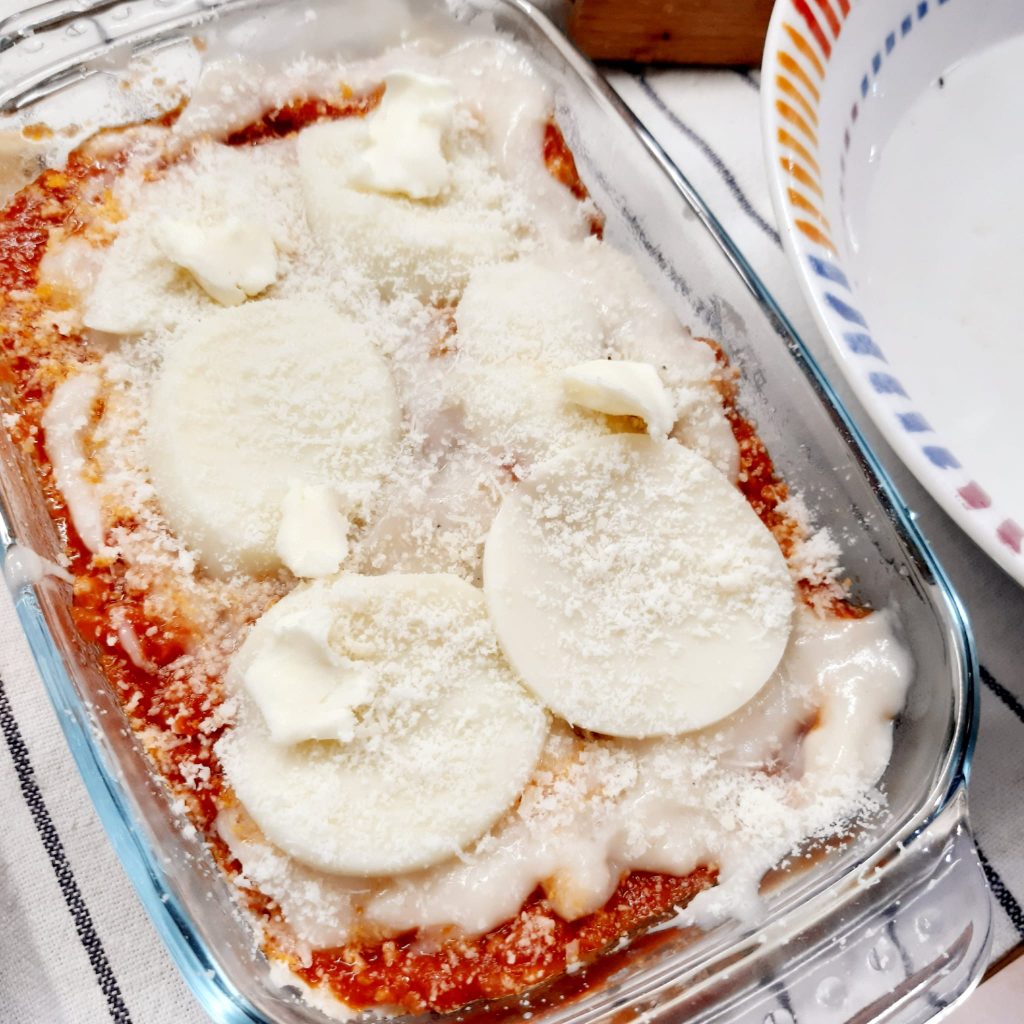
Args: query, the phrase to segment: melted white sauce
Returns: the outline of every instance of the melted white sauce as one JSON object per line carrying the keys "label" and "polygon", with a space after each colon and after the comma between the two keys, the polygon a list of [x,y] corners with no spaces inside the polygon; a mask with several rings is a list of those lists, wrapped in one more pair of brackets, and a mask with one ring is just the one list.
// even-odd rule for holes
{"label": "melted white sauce", "polygon": [[4,562],[4,575],[9,588],[14,591],[26,586],[39,584],[46,576],[51,576],[70,584],[74,584],[74,578],[66,569],[41,555],[28,546],[15,542],[7,550]]}
{"label": "melted white sauce", "polygon": [[153,673],[158,671],[158,666],[148,659],[143,652],[139,638],[134,628],[128,618],[126,609],[122,606],[114,606],[110,612],[110,621],[115,627],[119,645],[135,667],[145,671]]}
{"label": "melted white sauce", "polygon": [[68,378],[56,388],[42,418],[46,441],[46,449],[57,484],[65,498],[74,527],[85,545],[95,554],[105,551],[103,514],[98,489],[88,476],[88,461],[84,450],[83,439],[91,423],[93,403],[99,394],[101,385],[99,377],[92,372],[82,372]]}
{"label": "melted white sauce", "polygon": [[423,872],[370,882],[329,876],[299,866],[268,844],[240,812],[225,812],[217,827],[250,880],[279,901],[302,946],[337,945],[353,937],[356,923],[372,936],[451,926],[467,934],[483,933],[513,916],[536,886],[543,885],[554,909],[569,919],[594,911],[609,898],[625,870],[640,869],[684,876],[704,864],[720,868],[719,886],[695,898],[686,917],[705,926],[727,917],[756,920],[761,908],[757,890],[761,878],[807,836],[826,831],[835,822],[873,808],[873,798],[862,796],[879,778],[890,756],[893,717],[902,705],[911,674],[910,659],[894,639],[888,612],[857,620],[820,619],[804,609],[781,667],[757,699],[720,724],[690,735],[647,741],[580,740],[561,727],[554,730],[544,759],[518,807],[462,857]]}

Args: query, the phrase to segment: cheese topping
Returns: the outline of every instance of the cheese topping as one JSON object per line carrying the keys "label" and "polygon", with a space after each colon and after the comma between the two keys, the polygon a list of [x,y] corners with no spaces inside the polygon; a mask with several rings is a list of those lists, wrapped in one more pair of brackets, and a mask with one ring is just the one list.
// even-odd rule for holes
{"label": "cheese topping", "polygon": [[[561,210],[530,202],[520,182],[495,172],[494,146],[468,103],[454,104],[446,81],[405,72],[391,76],[379,110],[366,115],[365,122],[352,119],[316,124],[299,133],[297,155],[308,224],[320,242],[338,261],[358,266],[385,296],[410,291],[423,301],[450,302],[457,299],[474,267],[511,259],[530,246],[552,212],[560,221],[561,233],[574,226]],[[540,130],[516,107],[505,114],[517,132],[526,124]]]}
{"label": "cheese topping", "polygon": [[[102,261],[93,283],[89,274],[80,274],[84,325],[96,331],[135,336],[159,331],[183,329],[220,305],[190,270],[184,273],[178,257],[186,267],[190,262],[213,287],[255,289],[264,280],[261,290],[286,273],[305,232],[301,196],[295,180],[294,159],[283,162],[281,150],[266,146],[246,152],[207,141],[196,142],[193,157],[162,178],[149,181],[145,159],[118,183],[114,197],[117,207],[130,210],[111,245],[102,252]],[[173,211],[171,239],[163,239],[178,256],[171,255],[158,245],[154,226],[169,219],[168,212]],[[212,243],[229,256],[229,266],[216,268],[202,250]],[[253,253],[241,252],[232,235],[253,235]],[[73,271],[91,264],[78,253]],[[270,251],[264,231],[271,236],[274,252]]]}
{"label": "cheese topping", "polygon": [[327,576],[337,572],[348,554],[348,535],[351,524],[339,508],[338,498],[332,488],[322,485],[306,485],[292,480],[284,499],[280,524],[275,543],[275,551],[285,566],[296,576],[309,578]]}
{"label": "cheese topping", "polygon": [[550,708],[576,726],[613,736],[642,737],[683,732],[703,727],[734,712],[753,697],[775,670],[787,644],[794,601],[792,580],[777,543],[736,489],[704,459],[675,442],[622,434],[583,443],[542,464],[505,499],[487,538],[484,560],[484,591],[503,651],[531,689]]}
{"label": "cheese topping", "polygon": [[[154,484],[170,524],[200,553],[207,571],[222,575],[242,569],[251,572],[269,571],[280,564],[276,545],[284,500],[293,479],[333,490],[340,510],[351,513],[365,509],[390,464],[399,428],[399,411],[389,369],[363,331],[322,303],[272,299],[212,313],[169,346],[150,400],[149,461]],[[285,525],[286,554],[292,529]]]}
{"label": "cheese topping", "polygon": [[611,415],[634,416],[644,420],[652,437],[664,437],[671,431],[675,418],[671,400],[654,367],[650,364],[624,360],[592,360],[565,370],[562,375],[563,389],[570,400],[589,409]]}
{"label": "cheese topping", "polygon": [[[227,776],[245,807],[269,838],[301,863],[334,873],[373,877],[416,869],[450,857],[484,833],[518,796],[533,771],[549,728],[546,714],[523,690],[498,652],[480,591],[452,575],[389,575],[373,577],[345,576],[294,591],[262,618],[231,665],[229,680],[256,698],[261,714],[244,704],[237,726],[216,746]],[[302,707],[293,711],[284,706],[294,697]],[[289,738],[325,741],[283,743]]]}
{"label": "cheese topping", "polygon": [[446,187],[450,178],[449,162],[443,151],[444,138],[454,121],[455,95],[451,82],[409,71],[396,71],[384,77],[385,91],[379,107],[363,119],[349,119],[333,125],[338,157],[339,185],[361,190],[402,195],[419,200],[436,198]]}
{"label": "cheese topping", "polygon": [[261,224],[230,218],[219,223],[206,225],[181,220],[163,219],[153,227],[153,240],[167,258],[190,273],[207,294],[222,305],[235,306],[265,290],[277,277],[277,259],[273,240],[266,227]]}
{"label": "cheese topping", "polygon": [[[509,919],[539,884],[559,914],[571,920],[602,906],[624,871],[635,869],[684,875],[706,862],[720,865],[719,885],[695,898],[686,917],[708,927],[729,916],[754,922],[763,909],[757,886],[765,871],[792,852],[795,842],[819,829],[819,823],[877,809],[881,797],[870,789],[888,753],[880,737],[891,737],[892,708],[901,704],[911,667],[905,653],[892,638],[893,618],[884,611],[859,620],[828,621],[800,608],[785,659],[757,697],[733,715],[702,730],[678,736],[636,741],[578,738],[563,726],[552,728],[540,763],[518,804],[485,836],[461,855],[419,873],[387,879],[368,891],[364,880],[312,871],[275,849],[241,811],[223,812],[217,828],[251,880],[280,903],[289,923],[316,948],[340,946],[361,932],[400,934],[414,928],[455,928],[468,935],[483,933]],[[845,731],[840,744],[822,723],[801,736],[823,702]],[[828,758],[808,764],[801,744],[820,737]]]}
{"label": "cheese topping", "polygon": [[449,384],[471,434],[482,445],[524,464],[554,452],[579,439],[601,436],[609,431],[604,419],[568,401],[561,386],[560,371],[604,352],[604,330],[584,287],[544,258],[525,258],[512,263],[494,265],[474,271],[455,313],[458,353]]}
{"label": "cheese topping", "polygon": [[[193,742],[210,760],[179,764],[186,789],[221,800],[218,830],[242,865],[241,888],[256,887],[282,909],[266,934],[281,959],[425,928],[422,940],[485,931],[511,919],[540,885],[551,911],[569,920],[601,908],[627,871],[717,871],[718,885],[691,904],[693,921],[756,917],[758,881],[806,837],[833,834],[836,822],[872,812],[911,669],[886,612],[847,622],[795,606],[794,578],[839,596],[839,551],[828,536],[796,521],[789,564],[735,486],[741,464],[714,351],[678,323],[698,316],[681,294],[655,295],[629,257],[590,232],[595,209],[548,173],[544,158],[555,96],[513,45],[474,38],[451,48],[411,46],[342,68],[312,59],[274,76],[254,65],[213,68],[173,129],[140,128],[108,199],[75,212],[97,219],[73,236],[54,231],[39,272],[61,307],[46,313],[65,336],[77,331],[95,363],[56,388],[43,420],[53,472],[85,544],[118,565],[118,585],[143,603],[110,612],[105,640],[200,718]],[[216,142],[274,107],[345,95],[359,112],[249,146]],[[168,661],[145,624],[182,621],[191,646]],[[183,738],[145,721],[146,743],[177,765]],[[218,705],[221,678],[234,697]]]}

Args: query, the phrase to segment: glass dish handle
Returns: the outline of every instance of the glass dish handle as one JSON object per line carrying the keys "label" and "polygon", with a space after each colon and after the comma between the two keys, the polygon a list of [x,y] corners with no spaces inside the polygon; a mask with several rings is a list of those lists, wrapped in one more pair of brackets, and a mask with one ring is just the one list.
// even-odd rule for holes
{"label": "glass dish handle", "polygon": [[889,858],[846,884],[846,889],[826,913],[815,913],[813,900],[786,919],[784,935],[769,928],[764,953],[716,974],[704,984],[665,993],[636,1008],[636,1020],[649,1024],[837,1024],[927,1024],[969,994],[986,965],[991,943],[992,904],[967,819],[963,787],[931,824]]}
{"label": "glass dish handle", "polygon": [[119,4],[123,0],[48,0],[15,12],[0,20],[0,54],[34,35],[52,29],[65,27],[77,19],[88,19]]}
{"label": "glass dish handle", "polygon": [[790,1005],[770,1009],[763,1015],[750,1017],[752,1024],[794,1024],[799,1021],[812,1021],[816,1024],[925,1024],[967,995],[986,966],[991,943],[992,915],[991,898],[966,817],[964,791],[934,822],[879,871],[877,883],[865,887],[863,905],[859,899],[836,915],[842,917],[825,947],[792,970],[794,977],[784,979]]}
{"label": "glass dish handle", "polygon": [[[210,14],[212,9],[225,5],[223,0],[55,0],[49,0],[0,20],[0,112],[9,114],[38,98],[37,88],[44,87],[44,92],[62,86],[92,71],[101,70],[103,62],[112,60],[111,44],[133,44],[145,36],[151,44],[160,42],[152,33],[153,26],[158,25],[170,32]],[[93,69],[87,66],[94,55],[99,63]]]}

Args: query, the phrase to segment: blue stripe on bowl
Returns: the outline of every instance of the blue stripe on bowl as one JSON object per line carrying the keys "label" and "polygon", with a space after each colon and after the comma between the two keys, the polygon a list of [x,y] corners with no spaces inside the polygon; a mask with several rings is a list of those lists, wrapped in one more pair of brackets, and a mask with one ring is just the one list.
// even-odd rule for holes
{"label": "blue stripe on bowl", "polygon": [[908,397],[907,393],[900,381],[891,374],[876,371],[869,374],[869,381],[874,390],[880,394],[890,394]]}
{"label": "blue stripe on bowl", "polygon": [[846,332],[843,337],[851,351],[859,355],[871,356],[887,362],[883,352],[871,336],[865,333],[853,332]]}
{"label": "blue stripe on bowl", "polygon": [[947,468],[956,469],[961,468],[961,465],[954,455],[947,448],[939,446],[924,446],[922,450],[931,462],[939,468],[945,469]]}
{"label": "blue stripe on bowl", "polygon": [[824,278],[834,282],[850,291],[850,286],[846,277],[842,270],[834,264],[828,261],[813,255],[809,255],[808,258],[810,264],[815,273]]}
{"label": "blue stripe on bowl", "polygon": [[932,432],[931,426],[922,414],[912,411],[913,412],[899,413],[898,418],[901,424],[906,431],[911,433]]}
{"label": "blue stripe on bowl", "polygon": [[829,306],[844,319],[863,327],[867,328],[867,324],[862,314],[841,299],[829,292],[825,292],[824,297]]}

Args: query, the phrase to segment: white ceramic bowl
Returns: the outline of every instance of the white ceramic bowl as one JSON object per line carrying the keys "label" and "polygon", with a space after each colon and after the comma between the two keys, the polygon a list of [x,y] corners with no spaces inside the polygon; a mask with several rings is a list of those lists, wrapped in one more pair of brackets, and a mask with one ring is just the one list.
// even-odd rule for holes
{"label": "white ceramic bowl", "polygon": [[786,247],[808,301],[850,384],[888,441],[935,498],[977,543],[1019,582],[1024,583],[1024,477],[1020,457],[1020,388],[1024,375],[1024,8],[1023,0],[778,0],[771,19],[762,72],[763,124],[772,195]]}

